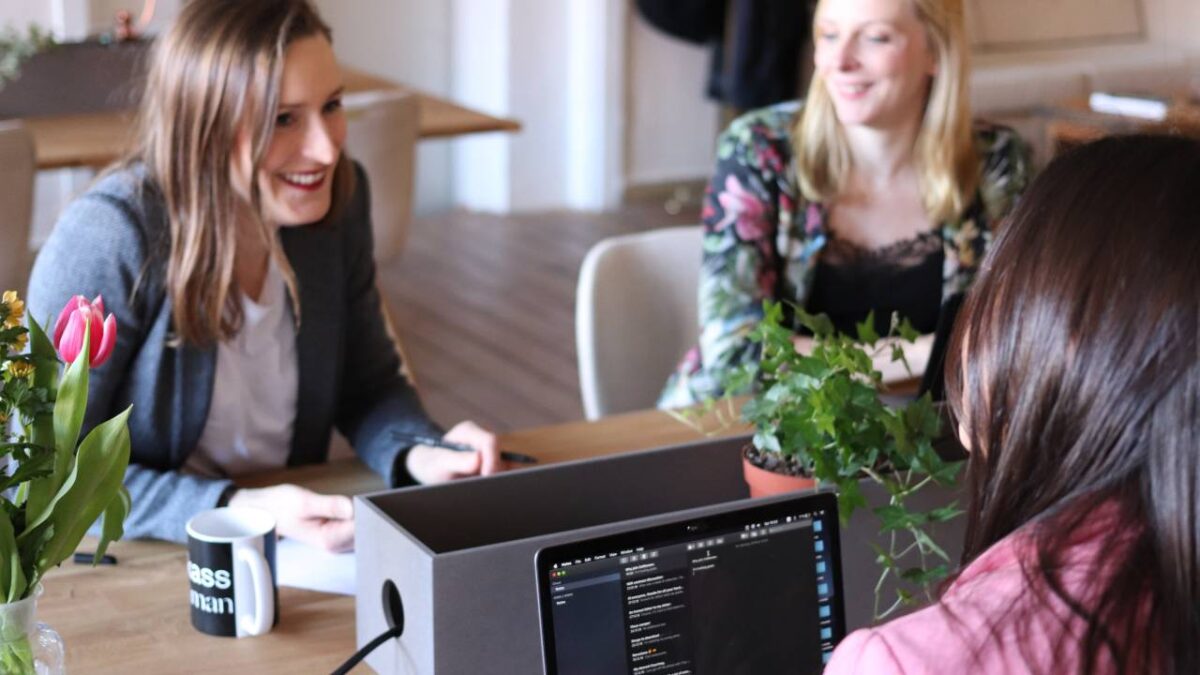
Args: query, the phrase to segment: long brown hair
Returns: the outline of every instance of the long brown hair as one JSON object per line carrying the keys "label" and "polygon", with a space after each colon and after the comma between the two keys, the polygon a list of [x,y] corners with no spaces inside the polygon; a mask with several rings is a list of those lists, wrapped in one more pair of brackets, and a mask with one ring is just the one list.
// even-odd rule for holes
{"label": "long brown hair", "polygon": [[[295,40],[320,34],[330,40],[331,31],[307,0],[192,0],[153,47],[147,83],[138,117],[139,144],[128,162],[142,162],[152,185],[161,192],[169,222],[169,250],[165,284],[171,301],[175,336],[184,343],[204,345],[233,336],[241,326],[242,314],[234,268],[238,227],[254,226],[285,278],[296,320],[301,316],[294,275],[273,233],[261,217],[261,199],[255,177],[274,131],[285,49]],[[237,135],[244,130],[250,137],[252,164],[249,195],[240,195],[231,182],[230,172]],[[352,188],[353,173],[343,155],[333,177],[333,206],[326,220],[334,216]]]}
{"label": "long brown hair", "polygon": [[[1145,136],[1107,139],[1086,146],[1052,163],[1030,188],[994,245],[964,305],[946,367],[947,397],[973,449],[967,473],[971,496],[964,564],[1021,527],[1031,534],[1037,560],[1023,562],[1035,598],[1061,600],[1087,626],[1078,645],[1064,629],[1059,646],[1078,649],[1083,673],[1112,662],[1120,672],[1200,673],[1200,394],[1200,143],[1182,138]],[[1070,546],[1083,528],[1094,527],[1096,509],[1112,509],[1117,523],[1098,536],[1105,560],[1098,562],[1084,598],[1071,596],[1060,572]]]}
{"label": "long brown hair", "polygon": [[[967,88],[969,75],[968,53],[962,0],[899,0],[911,3],[938,64],[925,105],[914,153],[925,210],[936,223],[959,216],[969,204],[980,177],[979,157],[974,145]],[[813,74],[802,111],[793,133],[793,143],[800,189],[807,200],[827,203],[836,199],[853,167],[847,142],[824,81],[818,72]]]}

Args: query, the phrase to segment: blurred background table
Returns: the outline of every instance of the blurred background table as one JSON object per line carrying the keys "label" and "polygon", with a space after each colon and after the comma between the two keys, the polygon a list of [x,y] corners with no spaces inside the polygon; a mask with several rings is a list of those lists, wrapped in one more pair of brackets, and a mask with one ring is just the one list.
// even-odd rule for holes
{"label": "blurred background table", "polygon": [[1045,109],[1047,142],[1052,151],[1056,155],[1075,146],[1115,134],[1146,133],[1168,133],[1200,138],[1200,103],[1186,96],[1173,97],[1165,120],[1156,120],[1092,111],[1086,98],[1073,98]]}
{"label": "blurred background table", "polygon": [[[64,115],[30,116],[21,118],[34,140],[38,169],[77,167],[101,168],[121,156],[129,146],[132,132],[133,115],[131,111],[101,111]],[[465,134],[500,131],[510,132],[520,130],[520,124],[515,120],[489,115],[411,88],[349,68],[344,68],[347,91],[353,93],[371,91],[397,90],[409,92],[417,96],[419,107],[419,137],[423,139],[450,137]]]}

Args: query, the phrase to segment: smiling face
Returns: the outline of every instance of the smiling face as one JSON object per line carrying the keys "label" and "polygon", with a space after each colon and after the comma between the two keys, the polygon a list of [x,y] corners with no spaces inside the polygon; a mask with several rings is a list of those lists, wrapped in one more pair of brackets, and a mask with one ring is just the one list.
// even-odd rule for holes
{"label": "smiling face", "polygon": [[860,125],[884,130],[902,127],[920,118],[937,62],[911,0],[822,0],[814,18],[816,71],[823,80],[839,120],[844,125]]}
{"label": "smiling face", "polygon": [[[275,128],[255,178],[262,198],[262,216],[270,226],[303,225],[321,221],[331,207],[333,175],[346,138],[346,123],[341,103],[343,89],[341,72],[329,42],[324,36],[316,35],[295,40],[286,50],[279,91],[279,107],[275,114]],[[235,187],[244,193],[251,169],[251,146],[249,132],[239,134],[233,160],[232,175]]]}

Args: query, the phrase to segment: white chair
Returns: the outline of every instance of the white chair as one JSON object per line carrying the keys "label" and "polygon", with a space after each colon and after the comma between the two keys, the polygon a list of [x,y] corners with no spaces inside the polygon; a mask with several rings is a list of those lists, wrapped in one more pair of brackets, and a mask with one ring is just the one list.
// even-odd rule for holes
{"label": "white chair", "polygon": [[35,151],[31,136],[18,121],[0,122],[0,205],[0,291],[16,290],[23,294],[27,285],[31,259],[29,245],[36,167]]}
{"label": "white chair", "polygon": [[701,256],[702,226],[691,226],[656,230],[610,238],[597,243],[588,253],[581,268],[576,301],[576,336],[581,393],[586,417],[590,420],[617,413],[653,407],[672,369],[698,338],[697,293]]}
{"label": "white chair", "polygon": [[415,146],[418,136],[418,97],[396,90],[379,90],[345,95],[343,99],[347,120],[347,137],[345,147],[350,156],[362,163],[370,181],[372,201],[371,212],[373,225],[375,260],[380,263],[396,258],[405,246],[411,221],[415,171]]}

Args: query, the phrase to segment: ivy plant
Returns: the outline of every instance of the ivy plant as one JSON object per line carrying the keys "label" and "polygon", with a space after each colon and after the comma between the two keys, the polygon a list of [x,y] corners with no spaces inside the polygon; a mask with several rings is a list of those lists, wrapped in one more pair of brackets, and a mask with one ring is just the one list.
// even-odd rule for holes
{"label": "ivy plant", "polygon": [[[882,355],[901,362],[911,375],[902,344],[914,342],[919,335],[906,320],[893,316],[887,336],[877,334],[873,314],[857,325],[854,337],[837,332],[826,315],[811,315],[793,306],[797,322],[813,333],[812,349],[804,354],[794,344],[795,331],[784,320],[784,307],[777,303],[765,303],[763,320],[754,329],[750,338],[761,346],[761,359],[734,372],[726,381],[726,391],[755,391],[742,407],[742,418],[754,427],[753,446],[760,458],[776,457],[793,472],[808,476],[837,490],[840,517],[844,525],[856,510],[869,507],[859,484],[865,478],[880,484],[890,497],[887,504],[872,509],[888,546],[875,546],[881,574],[876,585],[875,616],[880,620],[922,596],[932,600],[932,586],[947,576],[952,561],[929,533],[930,526],[953,519],[962,512],[954,502],[923,512],[908,507],[910,497],[930,484],[953,485],[962,462],[947,462],[935,450],[933,444],[941,429],[941,416],[928,394],[895,408],[879,398],[884,383],[873,359]],[[888,579],[894,580],[895,598],[881,597]]]}

